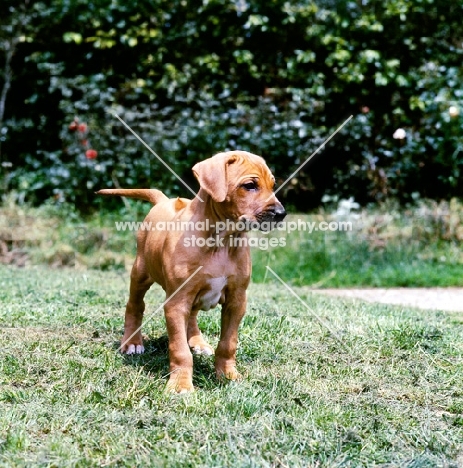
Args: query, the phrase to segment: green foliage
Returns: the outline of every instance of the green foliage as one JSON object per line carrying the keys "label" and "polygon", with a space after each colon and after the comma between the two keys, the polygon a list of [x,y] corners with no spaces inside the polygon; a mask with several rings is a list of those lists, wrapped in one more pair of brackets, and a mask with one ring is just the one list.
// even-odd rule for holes
{"label": "green foliage", "polygon": [[[173,193],[190,194],[169,171],[110,114],[117,113],[180,175],[194,187],[189,168],[197,161],[225,149],[241,148],[262,154],[283,181],[352,113],[355,118],[282,193],[283,199],[303,211],[319,204],[323,192],[351,196],[363,203],[392,195],[406,202],[413,195],[439,198],[463,195],[459,179],[462,166],[463,52],[459,35],[463,4],[444,0],[370,0],[362,2],[319,0],[261,2],[257,0],[168,1],[164,0],[113,1],[53,0],[20,3],[9,0],[2,3],[1,36],[4,51],[15,42],[12,86],[6,97],[5,120],[0,119],[4,186],[18,190],[28,199],[39,202],[51,197],[74,202],[82,209],[96,205],[92,190],[117,184],[124,186],[155,186]],[[68,127],[76,117],[88,125],[88,133],[78,138]],[[405,129],[405,139],[392,138],[397,128]],[[89,160],[86,151],[96,149],[98,156]],[[448,111],[453,105],[461,114]]]}

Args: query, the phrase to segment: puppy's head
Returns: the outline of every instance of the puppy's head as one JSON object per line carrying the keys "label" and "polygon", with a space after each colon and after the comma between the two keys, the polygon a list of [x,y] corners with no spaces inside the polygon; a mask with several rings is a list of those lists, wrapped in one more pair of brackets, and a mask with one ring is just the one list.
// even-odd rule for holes
{"label": "puppy's head", "polygon": [[193,171],[200,184],[201,188],[214,200],[221,215],[226,218],[251,224],[258,223],[261,227],[264,222],[267,228],[270,224],[282,221],[287,214],[273,192],[275,180],[263,158],[245,151],[231,151],[218,154],[195,165]]}

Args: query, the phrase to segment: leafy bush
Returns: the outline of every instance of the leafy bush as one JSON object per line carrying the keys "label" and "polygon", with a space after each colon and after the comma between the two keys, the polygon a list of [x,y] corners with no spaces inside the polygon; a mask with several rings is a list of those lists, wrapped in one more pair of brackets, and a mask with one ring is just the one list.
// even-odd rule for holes
{"label": "leafy bush", "polygon": [[[353,196],[362,203],[393,196],[403,201],[419,196],[446,198],[463,195],[458,180],[463,162],[462,109],[463,48],[458,34],[463,4],[441,0],[372,0],[361,2],[322,0],[285,1],[231,0],[192,1],[140,0],[134,2],[54,0],[21,3],[5,0],[2,4],[0,40],[11,67],[11,89],[4,92],[5,115],[0,111],[0,155],[5,189],[15,189],[30,201],[41,202],[51,197],[74,202],[83,210],[96,205],[93,189],[110,186],[156,186],[170,193],[189,195],[189,191],[111,114],[118,113],[192,188],[196,187],[189,168],[197,161],[225,149],[244,148],[263,155],[283,181],[351,114],[355,116],[327,147],[280,192],[285,201],[304,211],[319,204],[323,193]],[[71,129],[75,120],[88,126],[84,132]],[[6,66],[2,88],[8,83]]]}

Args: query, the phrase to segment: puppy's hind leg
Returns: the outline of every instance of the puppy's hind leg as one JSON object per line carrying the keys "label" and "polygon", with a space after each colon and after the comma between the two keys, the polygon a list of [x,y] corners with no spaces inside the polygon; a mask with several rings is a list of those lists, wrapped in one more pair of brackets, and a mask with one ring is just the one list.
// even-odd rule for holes
{"label": "puppy's hind leg", "polygon": [[214,349],[204,339],[200,330],[198,326],[197,320],[198,310],[193,310],[190,315],[188,322],[187,330],[187,334],[188,344],[194,354],[214,355]]}
{"label": "puppy's hind leg", "polygon": [[137,257],[133,266],[131,274],[130,293],[129,299],[126,307],[124,333],[121,343],[120,349],[122,353],[129,354],[140,354],[144,352],[141,328],[145,304],[143,299],[147,291],[154,282],[145,271],[143,261]]}

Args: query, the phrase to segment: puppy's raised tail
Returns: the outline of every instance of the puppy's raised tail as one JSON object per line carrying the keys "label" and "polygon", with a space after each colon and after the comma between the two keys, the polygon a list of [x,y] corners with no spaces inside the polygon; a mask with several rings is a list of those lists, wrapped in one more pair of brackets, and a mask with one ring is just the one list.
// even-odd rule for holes
{"label": "puppy's raised tail", "polygon": [[150,202],[154,205],[166,200],[169,198],[159,190],[155,189],[103,189],[96,192],[96,194],[108,196],[119,196],[142,200]]}

